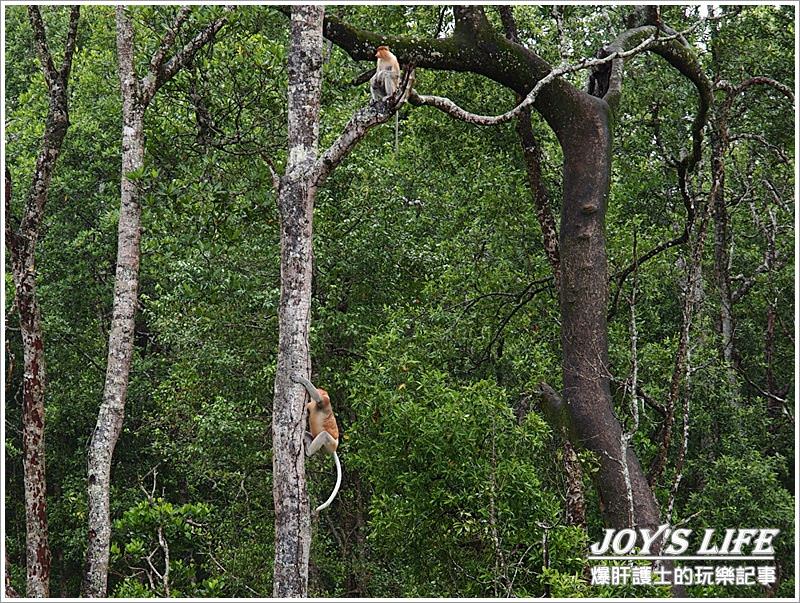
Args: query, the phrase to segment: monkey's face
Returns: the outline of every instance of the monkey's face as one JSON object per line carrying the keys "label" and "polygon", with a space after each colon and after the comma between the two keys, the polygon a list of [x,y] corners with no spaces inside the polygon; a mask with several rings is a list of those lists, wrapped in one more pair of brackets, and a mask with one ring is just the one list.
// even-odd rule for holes
{"label": "monkey's face", "polygon": [[379,46],[376,51],[375,56],[377,58],[385,59],[388,58],[389,51],[389,47],[387,46]]}

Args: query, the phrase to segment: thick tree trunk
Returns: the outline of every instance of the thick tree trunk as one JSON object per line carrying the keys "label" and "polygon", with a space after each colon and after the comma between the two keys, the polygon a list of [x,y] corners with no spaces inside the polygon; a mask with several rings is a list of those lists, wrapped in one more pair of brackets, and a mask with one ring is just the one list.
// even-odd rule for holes
{"label": "thick tree trunk", "polygon": [[307,597],[309,557],[311,538],[309,504],[305,475],[305,456],[303,446],[306,394],[304,388],[292,382],[292,375],[308,376],[310,372],[308,337],[310,316],[312,269],[312,218],[315,193],[314,166],[317,156],[322,68],[322,27],[324,6],[294,6],[292,10],[289,73],[289,157],[285,174],[279,182],[279,208],[281,216],[281,294],[279,310],[279,347],[274,390],[272,431],[273,445],[273,493],[275,513],[275,549],[273,597]]}
{"label": "thick tree trunk", "polygon": [[45,369],[44,346],[41,316],[36,290],[35,249],[52,176],[69,124],[67,87],[76,40],[79,8],[75,6],[71,12],[62,65],[58,71],[53,63],[39,9],[32,6],[28,10],[34,38],[34,44],[41,63],[48,91],[49,105],[44,132],[22,218],[16,231],[12,226],[12,183],[8,167],[5,174],[6,243],[10,252],[15,292],[15,304],[19,317],[24,360],[22,427],[23,461],[26,517],[26,553],[27,577],[26,596],[31,597],[48,597],[51,560],[49,545],[46,496],[45,433]]}
{"label": "thick tree trunk", "polygon": [[144,158],[144,132],[143,128],[144,108],[140,103],[139,88],[133,65],[133,34],[132,27],[122,8],[117,8],[117,44],[119,71],[123,102],[121,201],[118,229],[118,244],[112,320],[109,338],[107,368],[103,398],[88,452],[88,483],[89,521],[88,544],[83,590],[84,596],[106,597],[111,527],[109,502],[112,456],[122,428],[134,342],[134,319],[136,310],[140,256],[141,210],[136,183],[127,177],[129,173],[142,169]]}
{"label": "thick tree trunk", "polygon": [[32,252],[21,257],[12,252],[12,266],[16,293],[15,302],[19,316],[24,358],[22,426],[23,460],[26,518],[26,529],[27,597],[48,597],[51,560],[48,538],[48,529],[46,495],[45,448],[44,422],[45,418],[45,366],[43,336],[40,311],[36,295],[34,260]]}
{"label": "thick tree trunk", "polygon": [[564,394],[569,428],[575,443],[595,453],[600,465],[595,479],[604,515],[611,526],[618,527],[656,527],[659,522],[659,509],[642,469],[633,451],[624,443],[622,428],[613,411],[609,381],[607,322],[608,280],[604,221],[610,180],[610,135],[607,104],[586,94],[583,98],[582,116],[573,120],[574,126],[559,136],[564,155],[564,199],[562,207],[560,239],[561,275],[561,300]]}

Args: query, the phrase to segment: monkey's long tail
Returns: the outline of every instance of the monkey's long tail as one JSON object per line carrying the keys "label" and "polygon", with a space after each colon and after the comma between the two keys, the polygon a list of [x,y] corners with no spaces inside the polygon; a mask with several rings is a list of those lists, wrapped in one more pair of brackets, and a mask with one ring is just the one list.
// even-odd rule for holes
{"label": "monkey's long tail", "polygon": [[399,112],[395,112],[395,139],[394,152],[396,156],[399,149]]}
{"label": "monkey's long tail", "polygon": [[342,471],[340,461],[336,452],[333,453],[337,471],[337,478],[336,483],[332,492],[328,499],[322,504],[316,508],[314,512],[315,514],[322,510],[326,508],[332,503],[338,492],[341,484],[342,475]]}

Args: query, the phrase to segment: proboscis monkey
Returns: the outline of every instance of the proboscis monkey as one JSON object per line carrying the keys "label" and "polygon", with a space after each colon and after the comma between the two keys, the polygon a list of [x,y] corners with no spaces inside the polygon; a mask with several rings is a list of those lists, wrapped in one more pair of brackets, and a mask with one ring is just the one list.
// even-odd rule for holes
{"label": "proboscis monkey", "polygon": [[400,75],[400,66],[396,57],[390,50],[388,46],[379,46],[376,51],[375,55],[376,59],[376,71],[370,81],[372,101],[384,101],[390,97],[397,89],[399,85]]}
{"label": "proboscis monkey", "polygon": [[[376,71],[370,81],[370,86],[372,101],[384,101],[393,95],[399,86],[400,76],[400,66],[396,56],[390,50],[388,46],[379,46],[376,51],[375,55],[376,59]],[[395,117],[395,152],[397,154],[399,138],[399,116],[396,112]]]}
{"label": "proboscis monkey", "polygon": [[337,453],[339,433],[338,428],[327,391],[317,388],[308,380],[302,376],[294,375],[292,380],[303,385],[309,393],[311,400],[306,406],[309,413],[309,430],[304,435],[305,450],[306,456],[310,457],[317,453],[321,448],[334,456],[337,472],[337,480],[331,495],[324,503],[315,509],[315,514],[330,505],[336,496],[340,487],[342,474],[341,465]]}

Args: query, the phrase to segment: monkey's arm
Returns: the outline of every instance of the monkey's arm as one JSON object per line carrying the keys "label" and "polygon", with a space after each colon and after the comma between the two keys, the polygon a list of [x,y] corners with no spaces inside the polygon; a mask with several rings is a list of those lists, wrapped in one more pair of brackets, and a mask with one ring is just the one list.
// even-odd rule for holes
{"label": "monkey's arm", "polygon": [[320,403],[322,400],[317,390],[311,382],[305,378],[301,376],[297,375],[292,375],[292,380],[296,383],[302,384],[306,389],[311,397],[315,402]]}
{"label": "monkey's arm", "polygon": [[322,431],[309,443],[311,437],[310,433],[306,432],[306,456],[311,457],[322,448],[324,447],[327,452],[331,454],[334,454],[338,446],[338,440],[334,438],[326,431]]}

